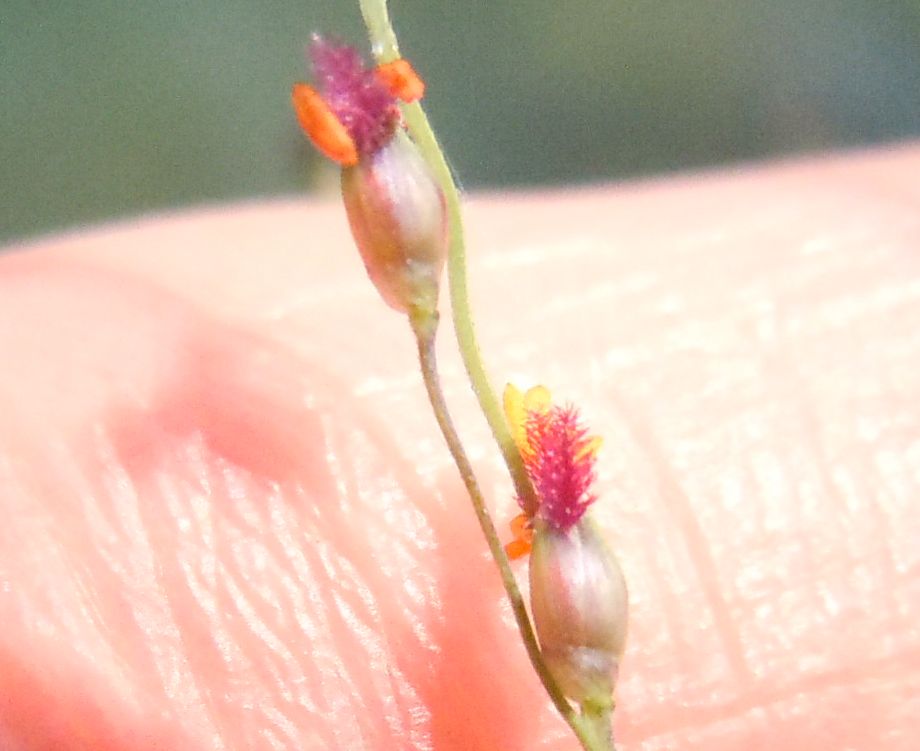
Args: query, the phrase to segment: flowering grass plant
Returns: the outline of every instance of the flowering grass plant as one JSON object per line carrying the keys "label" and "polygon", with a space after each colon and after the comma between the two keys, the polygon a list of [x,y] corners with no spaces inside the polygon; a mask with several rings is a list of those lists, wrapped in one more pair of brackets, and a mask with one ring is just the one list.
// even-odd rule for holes
{"label": "flowering grass plant", "polygon": [[[532,664],[555,707],[587,751],[608,751],[614,748],[611,726],[614,689],[625,640],[628,597],[620,567],[588,513],[597,499],[593,486],[600,439],[587,430],[575,406],[554,404],[549,390],[541,385],[523,392],[509,384],[501,407],[488,379],[476,341],[467,294],[464,238],[458,190],[420,102],[426,88],[423,80],[400,53],[384,0],[360,0],[376,63],[367,66],[357,49],[315,35],[310,46],[314,84],[295,83],[291,99],[301,128],[320,152],[340,166],[342,195],[351,230],[367,271],[385,303],[406,316],[416,340],[421,373],[435,417],[459,471],[508,596],[520,634]],[[459,348],[470,382],[508,468],[521,511],[510,523],[512,540],[503,545],[442,393],[435,355],[441,276],[447,264],[451,307]],[[529,558],[530,609],[524,601],[509,560]]]}

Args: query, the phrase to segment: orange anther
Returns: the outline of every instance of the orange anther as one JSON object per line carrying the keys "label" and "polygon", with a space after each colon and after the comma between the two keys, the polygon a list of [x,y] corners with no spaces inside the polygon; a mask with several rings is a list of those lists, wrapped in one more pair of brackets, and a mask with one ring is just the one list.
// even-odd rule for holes
{"label": "orange anther", "polygon": [[533,536],[532,519],[526,515],[522,513],[513,518],[510,523],[510,527],[512,534],[515,539],[504,546],[506,553],[510,559],[514,560],[525,556],[531,551]]}
{"label": "orange anther", "polygon": [[378,79],[391,95],[406,102],[413,102],[423,97],[425,89],[425,83],[406,59],[399,58],[390,62],[381,64],[374,70]]}
{"label": "orange anther", "polygon": [[530,553],[532,546],[530,542],[525,542],[524,540],[516,539],[506,544],[504,547],[506,554],[510,560],[516,560],[524,557]]}
{"label": "orange anther", "polygon": [[512,533],[515,538],[522,539],[531,540],[533,536],[532,520],[526,514],[522,513],[512,519],[510,523],[510,528]]}
{"label": "orange anther", "polygon": [[315,89],[307,84],[297,83],[292,87],[292,100],[295,112],[301,127],[319,151],[332,160],[344,166],[353,166],[358,162],[359,156],[354,141],[343,124]]}

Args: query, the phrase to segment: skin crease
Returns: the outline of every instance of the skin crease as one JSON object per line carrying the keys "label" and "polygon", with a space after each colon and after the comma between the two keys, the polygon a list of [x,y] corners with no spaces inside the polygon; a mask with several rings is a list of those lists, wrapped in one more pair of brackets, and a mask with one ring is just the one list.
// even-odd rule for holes
{"label": "skin crease", "polygon": [[[364,275],[340,206],[293,200],[158,217],[36,242],[0,258],[0,510],[0,747],[5,751],[57,749],[574,749],[576,745],[542,693],[517,638],[492,564],[426,403],[405,321],[379,301]],[[632,593],[630,633],[618,691],[615,731],[621,749],[914,749],[920,700],[920,288],[920,146],[590,190],[471,198],[467,207],[472,287],[483,347],[496,382],[547,383],[558,399],[577,402],[590,429],[603,435],[595,515],[620,559]],[[446,393],[503,533],[517,509],[486,428],[475,409],[445,320],[439,346]]]}

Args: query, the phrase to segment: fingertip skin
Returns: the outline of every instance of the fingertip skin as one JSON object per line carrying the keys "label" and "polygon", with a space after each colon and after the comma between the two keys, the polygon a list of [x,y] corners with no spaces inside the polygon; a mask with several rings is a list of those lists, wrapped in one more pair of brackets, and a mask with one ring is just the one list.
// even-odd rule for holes
{"label": "fingertip skin", "polygon": [[[0,257],[0,510],[0,739],[17,749],[415,749],[572,748],[571,738],[542,695],[507,613],[498,579],[426,405],[405,320],[380,303],[352,246],[341,206],[294,201],[195,211],[46,239]],[[619,673],[615,733],[624,748],[913,749],[920,704],[919,576],[920,414],[920,263],[920,146],[907,147],[628,185],[544,193],[472,197],[466,207],[473,299],[483,351],[497,382],[546,383],[560,401],[574,401],[605,445],[598,455],[598,501],[591,510],[622,565],[630,591],[630,637]],[[445,324],[440,343],[446,390],[502,531],[519,511],[466,385]]]}
{"label": "fingertip skin", "polygon": [[[0,714],[0,747],[7,751],[31,751],[35,749],[67,749],[71,751],[121,751],[125,749],[140,751],[158,751],[169,748],[199,748],[201,740],[168,719],[158,715],[132,697],[109,690],[103,699],[95,692],[86,689],[101,679],[92,665],[76,658],[71,650],[35,635],[10,632],[11,621],[5,621],[5,648],[0,650],[0,694],[3,698],[3,710]],[[14,643],[30,645],[31,651],[23,654],[7,647]],[[33,652],[40,644],[42,649],[41,670],[35,670],[38,663]]]}

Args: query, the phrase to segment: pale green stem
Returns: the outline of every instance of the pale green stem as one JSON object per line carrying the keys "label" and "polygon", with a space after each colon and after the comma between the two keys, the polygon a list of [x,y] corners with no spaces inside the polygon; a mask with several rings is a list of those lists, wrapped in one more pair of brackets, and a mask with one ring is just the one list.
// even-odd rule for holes
{"label": "pale green stem", "polygon": [[541,655],[536,637],[526,609],[525,603],[490,515],[472,467],[451,419],[442,391],[438,372],[435,347],[438,314],[420,310],[410,313],[410,322],[416,336],[420,366],[429,400],[439,426],[471,500],[476,516],[498,569],[528,654],[534,666],[558,710],[564,715],[575,713],[551,677]]}
{"label": "pale green stem", "polygon": [[[420,104],[413,103],[402,106],[406,124],[412,137],[435,174],[446,198],[450,229],[450,244],[447,264],[452,316],[459,350],[474,392],[507,466],[524,511],[531,517],[536,513],[537,500],[519,451],[512,437],[498,400],[487,375],[478,345],[468,296],[465,246],[459,193],[448,165],[425,113]],[[360,6],[370,38],[375,58],[378,62],[389,62],[399,57],[398,43],[389,18],[385,0],[360,0]]]}
{"label": "pale green stem", "polygon": [[612,707],[593,707],[585,704],[582,708],[581,719],[583,723],[583,729],[590,734],[595,747],[607,751],[616,751],[613,738],[611,721]]}
{"label": "pale green stem", "polygon": [[[437,326],[437,312],[415,311],[409,316],[417,339],[420,364],[427,393],[437,421],[471,499],[478,521],[497,566],[530,661],[557,710],[570,727],[586,751],[612,751],[612,738],[597,724],[600,718],[577,714],[562,693],[546,666],[523,599],[470,464],[451,420],[438,379],[434,345]],[[477,343],[467,291],[465,247],[459,194],[448,165],[424,111],[418,103],[404,105],[403,113],[411,135],[434,172],[446,198],[450,225],[450,245],[448,263],[452,313],[459,349],[479,404],[499,446],[525,510],[532,516],[536,511],[536,496],[485,370]],[[389,62],[399,57],[398,42],[388,16],[386,0],[359,0],[375,58],[380,63]]]}
{"label": "pale green stem", "polygon": [[386,0],[359,0],[360,8],[372,47],[372,52],[377,62],[389,62],[400,57],[396,35],[389,18],[388,9]]}
{"label": "pale green stem", "polygon": [[451,419],[441,387],[437,367],[435,347],[437,324],[437,312],[418,310],[410,313],[410,322],[416,336],[420,367],[428,397],[440,429],[473,505],[474,511],[493,558],[499,570],[519,631],[530,661],[556,708],[572,729],[586,751],[609,751],[609,746],[597,741],[598,732],[588,718],[577,715],[556,684],[544,661],[518,585],[487,508],[472,467]]}

